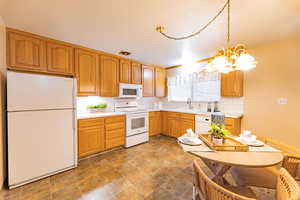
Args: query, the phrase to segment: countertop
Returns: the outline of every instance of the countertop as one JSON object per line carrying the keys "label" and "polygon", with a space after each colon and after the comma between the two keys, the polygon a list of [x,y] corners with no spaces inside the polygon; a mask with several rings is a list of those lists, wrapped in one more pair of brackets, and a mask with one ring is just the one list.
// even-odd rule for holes
{"label": "countertop", "polygon": [[[77,115],[77,119],[95,118],[98,117],[104,117],[118,115],[123,115],[126,113],[122,112],[100,112],[98,113],[78,113]],[[159,111],[163,111],[178,112],[196,114],[207,114],[196,110],[192,110],[183,108],[181,109],[177,109],[163,108],[161,109],[147,109],[148,112]],[[243,114],[242,113],[226,112],[225,113],[225,117],[235,118],[239,118],[243,116]]]}

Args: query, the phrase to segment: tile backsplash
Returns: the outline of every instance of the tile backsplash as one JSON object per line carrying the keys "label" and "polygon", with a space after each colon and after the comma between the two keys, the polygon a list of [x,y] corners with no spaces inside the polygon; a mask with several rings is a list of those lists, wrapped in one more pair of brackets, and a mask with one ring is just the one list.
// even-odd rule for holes
{"label": "tile backsplash", "polygon": [[[79,113],[83,113],[87,112],[87,111],[86,107],[89,105],[99,103],[106,103],[108,104],[107,111],[110,112],[114,111],[114,105],[116,101],[134,101],[134,99],[127,99],[109,98],[93,96],[88,96],[90,97],[77,97],[77,112]],[[147,97],[146,98],[142,98],[137,100],[140,108],[155,108],[155,104],[156,104],[161,101],[163,103],[163,107],[166,108],[187,108],[187,106],[186,102],[171,102],[166,99],[168,98]],[[243,113],[244,111],[244,99],[243,97],[239,98],[228,98],[222,97],[219,103],[219,108],[222,112],[235,113]],[[192,103],[194,107],[198,107],[200,103]]]}
{"label": "tile backsplash", "polygon": [[[120,101],[136,101],[133,99],[125,99],[113,98],[103,97],[93,96],[90,96],[86,97],[77,97],[77,112],[80,113],[86,113],[87,111],[86,107],[89,105],[100,103],[107,103],[108,106],[106,110],[107,112],[111,112],[115,110],[114,109],[115,102]],[[160,101],[161,99],[162,98],[150,97],[146,97],[137,100],[140,108],[146,108],[144,109],[150,108],[154,108],[154,104]]]}
{"label": "tile backsplash", "polygon": [[[223,112],[232,113],[243,113],[244,111],[244,98],[233,98],[221,97],[221,99],[219,102],[219,110]],[[164,98],[163,103],[163,107],[168,108],[187,108],[188,106],[186,102],[178,102],[168,101],[167,98]],[[199,103],[192,103],[193,107],[199,108]]]}

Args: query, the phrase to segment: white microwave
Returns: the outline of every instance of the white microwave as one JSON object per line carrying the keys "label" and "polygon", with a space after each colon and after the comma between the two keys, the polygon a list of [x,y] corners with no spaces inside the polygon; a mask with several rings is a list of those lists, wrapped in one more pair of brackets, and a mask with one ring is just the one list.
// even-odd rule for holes
{"label": "white microwave", "polygon": [[136,84],[130,84],[120,83],[119,88],[119,98],[141,98],[142,96],[142,85]]}

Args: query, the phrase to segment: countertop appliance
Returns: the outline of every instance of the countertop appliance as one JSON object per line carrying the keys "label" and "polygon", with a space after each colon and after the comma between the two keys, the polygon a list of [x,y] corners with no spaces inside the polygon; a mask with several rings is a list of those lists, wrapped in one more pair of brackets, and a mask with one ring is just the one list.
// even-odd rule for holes
{"label": "countertop appliance", "polygon": [[126,114],[126,129],[125,146],[126,148],[139,144],[149,141],[148,124],[148,114],[147,110],[143,109],[139,109],[136,101],[130,101],[132,102],[125,101],[115,102],[115,111],[120,112],[125,112]]}
{"label": "countertop appliance", "polygon": [[119,98],[141,98],[142,96],[142,85],[136,84],[130,84],[120,83],[119,86]]}
{"label": "countertop appliance", "polygon": [[209,129],[209,125],[211,124],[212,116],[211,118],[211,113],[204,113],[202,114],[196,115],[195,118],[196,123],[195,125],[196,133],[208,133]]}
{"label": "countertop appliance", "polygon": [[75,167],[77,166],[77,146],[76,113],[75,107],[76,97],[76,79],[71,78],[31,74],[7,71],[7,87],[8,149],[8,180],[9,188],[13,188]]}

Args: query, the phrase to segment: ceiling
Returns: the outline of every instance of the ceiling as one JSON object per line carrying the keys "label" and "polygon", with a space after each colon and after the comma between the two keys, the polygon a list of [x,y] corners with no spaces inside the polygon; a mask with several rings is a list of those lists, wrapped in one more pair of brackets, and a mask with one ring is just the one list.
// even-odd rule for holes
{"label": "ceiling", "polygon": [[[163,66],[168,66],[180,64],[212,56],[217,49],[225,45],[226,35],[226,15],[222,14],[216,21],[197,37],[182,41],[168,40],[155,31],[155,26],[160,25],[166,26],[166,32],[174,36],[179,36],[193,32],[210,20],[224,4],[226,0],[123,0],[0,0],[0,14],[4,19],[7,26],[77,44],[115,54],[121,50],[126,50],[132,52],[131,58],[150,64],[155,64]],[[259,44],[277,40],[300,33],[300,0],[232,0],[232,44],[239,42],[251,47]]]}

